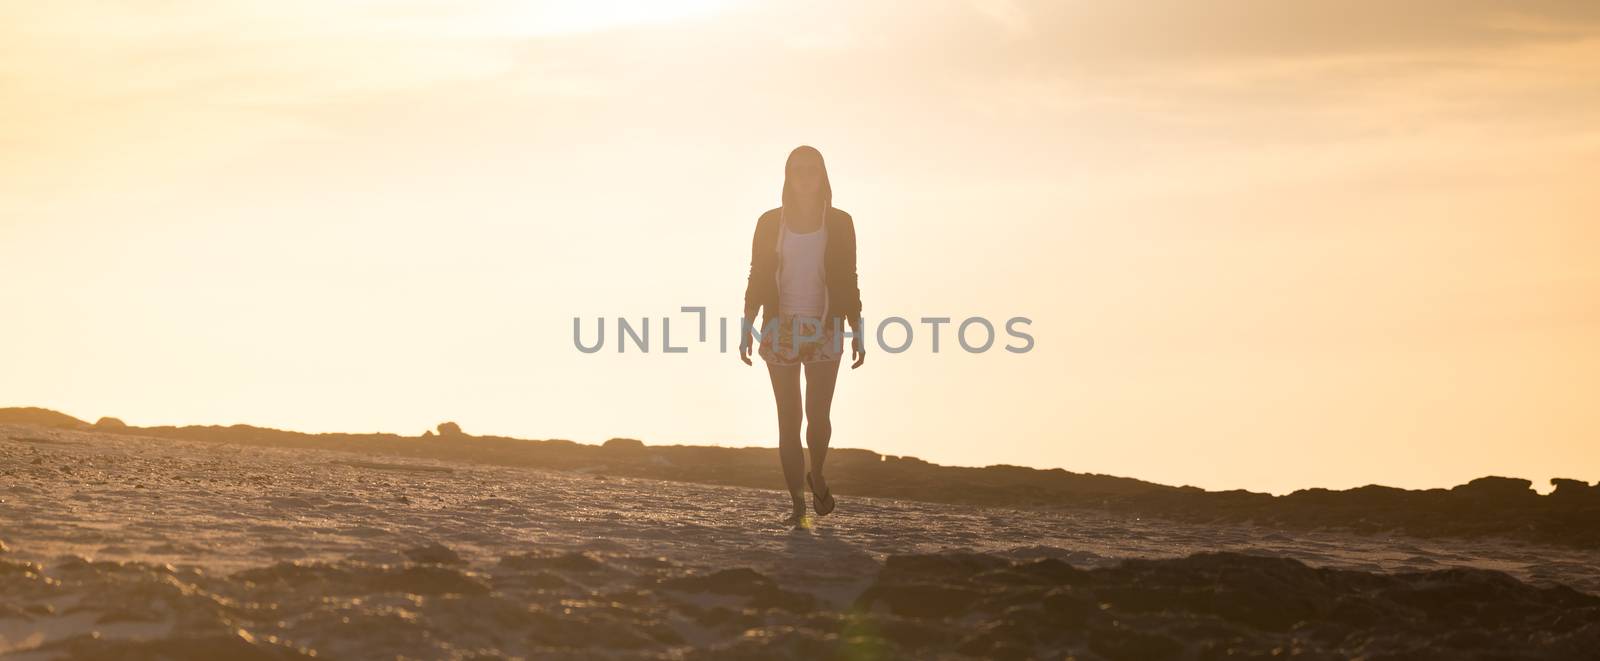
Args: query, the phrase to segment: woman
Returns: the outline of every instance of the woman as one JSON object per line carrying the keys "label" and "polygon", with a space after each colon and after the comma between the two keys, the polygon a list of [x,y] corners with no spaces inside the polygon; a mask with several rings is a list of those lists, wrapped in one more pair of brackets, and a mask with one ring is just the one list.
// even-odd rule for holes
{"label": "woman", "polygon": [[[831,207],[831,188],[820,151],[804,145],[789,153],[780,207],[763,213],[755,227],[739,354],[744,364],[751,365],[752,323],[758,311],[762,311],[759,354],[767,365],[778,412],[780,459],[794,509],[785,524],[804,526],[806,509],[803,487],[811,487],[814,505],[818,516],[829,514],[836,507],[823,470],[832,430],[829,414],[842,352],[842,324],[849,323],[853,369],[865,363],[864,343],[859,333],[861,304],[857,278],[855,234],[851,215]],[[806,423],[806,444],[810,454],[809,472],[799,443],[802,420]],[[805,376],[804,398],[801,391],[801,370]]]}

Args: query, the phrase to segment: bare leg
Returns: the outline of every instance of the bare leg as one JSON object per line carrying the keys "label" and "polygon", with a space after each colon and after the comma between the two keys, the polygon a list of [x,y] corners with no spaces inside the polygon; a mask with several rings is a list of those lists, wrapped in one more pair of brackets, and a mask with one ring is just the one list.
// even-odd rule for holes
{"label": "bare leg", "polygon": [[805,364],[805,394],[806,442],[810,457],[813,486],[817,493],[830,493],[824,475],[823,469],[831,438],[832,429],[830,415],[831,405],[841,361],[829,361]]}
{"label": "bare leg", "polygon": [[793,511],[796,517],[803,516],[806,510],[804,492],[805,457],[801,447],[800,436],[803,412],[800,385],[800,365],[786,366],[767,364],[776,402],[779,425],[779,444],[780,458],[787,486],[792,498]]}

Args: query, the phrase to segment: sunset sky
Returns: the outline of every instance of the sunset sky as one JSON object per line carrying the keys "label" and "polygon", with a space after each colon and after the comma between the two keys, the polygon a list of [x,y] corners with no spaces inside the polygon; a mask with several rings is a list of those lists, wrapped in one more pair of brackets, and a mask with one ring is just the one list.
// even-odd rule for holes
{"label": "sunset sky", "polygon": [[[471,433],[598,442],[617,435],[658,443],[776,445],[775,413],[765,370],[694,342],[686,355],[659,353],[659,318],[672,317],[674,345],[692,337],[694,319],[679,306],[705,305],[713,317],[739,315],[755,218],[777,204],[788,150],[809,143],[826,157],[836,206],[855,216],[865,317],[1031,317],[1034,352],[963,354],[946,328],[936,356],[924,332],[906,354],[870,353],[865,368],[840,375],[834,444],[967,466],[1005,463],[1280,493],[1303,487],[1448,486],[1485,474],[1600,480],[1600,4],[1592,1],[1360,0],[774,2],[280,1],[0,3],[0,406],[45,406],[87,419],[117,415],[131,424],[252,424],[308,431],[417,433],[451,419]],[[582,354],[572,346],[572,317],[652,317],[652,352]]]}

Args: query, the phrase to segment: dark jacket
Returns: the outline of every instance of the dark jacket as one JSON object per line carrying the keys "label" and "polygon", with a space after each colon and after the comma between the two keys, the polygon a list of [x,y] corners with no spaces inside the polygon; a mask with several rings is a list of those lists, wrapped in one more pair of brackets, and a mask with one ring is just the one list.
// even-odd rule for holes
{"label": "dark jacket", "polygon": [[[827,240],[824,249],[824,269],[828,304],[824,319],[843,319],[852,330],[858,330],[860,322],[861,302],[856,263],[856,240],[852,217],[846,212],[830,207],[826,216]],[[777,245],[781,209],[773,209],[761,215],[754,232],[751,263],[745,296],[745,310],[748,314],[762,308],[761,329],[777,314],[779,307],[779,292],[776,274],[778,263]]]}

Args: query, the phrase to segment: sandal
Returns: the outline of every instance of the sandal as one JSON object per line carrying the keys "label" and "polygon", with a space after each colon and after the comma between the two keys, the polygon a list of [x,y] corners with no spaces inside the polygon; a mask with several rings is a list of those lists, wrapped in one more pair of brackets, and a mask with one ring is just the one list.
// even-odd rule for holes
{"label": "sandal", "polygon": [[831,489],[827,492],[817,494],[812,481],[811,475],[808,471],[806,478],[808,488],[811,489],[814,495],[813,500],[813,506],[818,516],[825,516],[831,513],[835,509],[836,503],[831,494]]}

